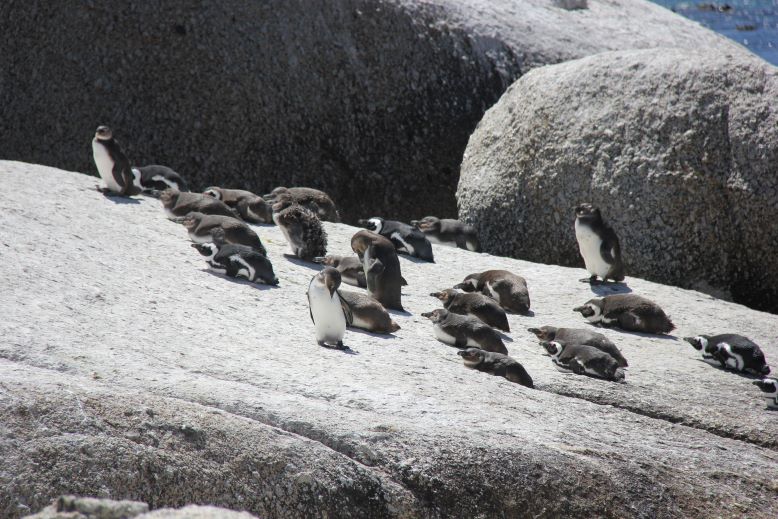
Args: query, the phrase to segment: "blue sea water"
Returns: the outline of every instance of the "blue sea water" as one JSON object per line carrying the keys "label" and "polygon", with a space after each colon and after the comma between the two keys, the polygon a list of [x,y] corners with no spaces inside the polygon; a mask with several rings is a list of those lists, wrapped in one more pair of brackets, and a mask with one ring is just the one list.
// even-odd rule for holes
{"label": "blue sea water", "polygon": [[778,66],[778,0],[652,0],[653,2],[676,12],[742,44],[767,61]]}

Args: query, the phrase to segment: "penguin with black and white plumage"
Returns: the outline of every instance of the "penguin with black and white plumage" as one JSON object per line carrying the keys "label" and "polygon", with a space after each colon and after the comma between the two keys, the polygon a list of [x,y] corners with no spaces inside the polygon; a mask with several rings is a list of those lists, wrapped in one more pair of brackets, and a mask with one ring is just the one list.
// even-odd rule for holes
{"label": "penguin with black and white plumage", "polygon": [[659,305],[641,296],[634,294],[615,294],[591,299],[583,305],[572,309],[578,312],[592,324],[608,327],[613,326],[629,331],[659,334],[670,333],[675,327],[670,319]]}
{"label": "penguin with black and white plumage", "polygon": [[135,186],[131,165],[129,160],[122,150],[120,144],[114,137],[111,128],[107,126],[99,126],[96,131],[92,142],[93,156],[99,175],[105,184],[105,188],[98,188],[98,190],[108,195],[130,196],[138,194],[143,190]]}
{"label": "penguin with black and white plumage", "polygon": [[768,408],[778,410],[778,379],[770,377],[766,377],[762,379],[751,382],[758,387],[762,393],[762,397],[767,400],[767,404]]}
{"label": "penguin with black and white plumage", "polygon": [[418,220],[413,220],[409,223],[423,232],[430,242],[437,244],[455,247],[474,252],[481,252],[481,247],[477,232],[474,227],[461,221],[453,219],[442,219],[432,216],[428,216]]}
{"label": "penguin with black and white plumage", "polygon": [[575,208],[576,219],[575,224],[575,233],[580,253],[584,260],[585,266],[591,275],[589,278],[582,279],[583,282],[596,283],[599,276],[605,283],[609,278],[619,283],[625,278],[620,245],[618,237],[615,232],[602,218],[600,209],[588,203],[582,203]]}
{"label": "penguin with black and white plumage", "polygon": [[625,378],[625,371],[612,356],[594,347],[585,345],[569,345],[560,341],[544,341],[540,343],[551,357],[554,364],[561,371],[574,373],[617,382],[623,382]]}
{"label": "penguin with black and white plumage", "polygon": [[692,337],[685,337],[684,340],[689,343],[697,350],[701,351],[704,361],[722,368],[746,373],[758,376],[763,376],[769,374],[771,370],[767,364],[764,354],[759,346],[747,337],[737,334],[721,334],[717,335],[700,335]]}
{"label": "penguin with black and white plumage", "polygon": [[338,292],[341,281],[340,273],[332,267],[326,267],[314,276],[310,281],[307,293],[311,318],[314,324],[317,342],[320,346],[339,349],[347,349],[343,342],[347,324],[347,318],[344,312],[348,312],[348,305],[343,305]]}
{"label": "penguin with black and white plumage", "polygon": [[205,243],[194,243],[190,245],[199,252],[214,271],[225,274],[230,277],[243,278],[255,283],[277,286],[279,281],[274,272],[273,267],[269,259],[258,251],[245,245],[227,243],[224,230],[220,228],[216,228],[211,231],[213,242]]}
{"label": "penguin with black and white plumage", "polygon": [[131,169],[135,186],[144,192],[158,197],[160,192],[168,188],[172,188],[182,192],[188,191],[187,185],[183,178],[175,171],[167,166],[157,165],[150,165]]}
{"label": "penguin with black and white plumage", "polygon": [[369,219],[361,219],[357,222],[362,226],[371,231],[381,235],[389,239],[398,251],[430,262],[434,262],[434,257],[431,244],[424,234],[420,230],[402,222],[392,220],[388,220],[378,217],[373,217]]}
{"label": "penguin with black and white plumage", "polygon": [[249,247],[266,256],[267,252],[257,233],[245,223],[235,218],[219,215],[206,215],[199,212],[190,212],[183,220],[183,225],[187,229],[190,239],[196,243],[206,243],[214,241],[213,232],[217,229],[222,230],[226,243],[244,245]]}

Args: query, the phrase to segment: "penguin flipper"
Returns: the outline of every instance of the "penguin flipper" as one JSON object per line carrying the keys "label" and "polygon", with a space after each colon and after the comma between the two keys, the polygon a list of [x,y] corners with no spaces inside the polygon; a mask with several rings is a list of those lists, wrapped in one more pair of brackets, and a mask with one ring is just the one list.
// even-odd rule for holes
{"label": "penguin flipper", "polygon": [[349,305],[341,295],[339,291],[335,291],[338,295],[345,319],[348,326],[352,326],[353,322],[353,313]]}
{"label": "penguin flipper", "polygon": [[311,320],[314,324],[315,325],[316,324],[312,313],[311,307],[311,303],[310,296],[309,292],[306,292],[306,296],[308,300],[309,304],[309,313]]}

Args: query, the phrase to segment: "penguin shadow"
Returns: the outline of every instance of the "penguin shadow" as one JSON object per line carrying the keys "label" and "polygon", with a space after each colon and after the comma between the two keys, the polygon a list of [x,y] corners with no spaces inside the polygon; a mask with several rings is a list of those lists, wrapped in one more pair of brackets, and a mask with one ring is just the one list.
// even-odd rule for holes
{"label": "penguin shadow", "polygon": [[299,266],[305,267],[312,270],[319,271],[323,269],[323,266],[319,264],[310,261],[304,260],[292,254],[284,253],[283,257],[289,261],[289,262]]}
{"label": "penguin shadow", "polygon": [[640,337],[657,339],[674,341],[678,341],[679,339],[677,336],[668,334],[656,334],[650,333],[625,330],[621,328],[615,327],[611,327],[613,328],[598,326],[593,323],[588,323],[596,328],[603,329],[612,329],[621,333]]}
{"label": "penguin shadow", "polygon": [[398,257],[403,258],[413,263],[430,264],[434,264],[435,262],[434,261],[430,261],[403,253],[397,252]]}
{"label": "penguin shadow", "polygon": [[413,314],[412,313],[407,311],[408,310],[402,310],[402,311],[394,309],[388,308],[386,308],[387,312],[393,315],[397,315],[407,317],[413,316]]}
{"label": "penguin shadow", "polygon": [[493,327],[493,328],[498,334],[502,339],[503,341],[511,343],[515,340],[507,334],[508,333],[498,329]]}
{"label": "penguin shadow", "polygon": [[511,313],[505,312],[509,315],[516,315],[526,317],[535,317],[535,312],[531,310],[527,310],[526,312],[521,313],[509,312]]}
{"label": "penguin shadow", "polygon": [[631,293],[632,289],[624,283],[620,282],[610,282],[606,283],[600,282],[598,283],[590,284],[590,288],[592,292],[601,297],[609,295]]}
{"label": "penguin shadow", "polygon": [[257,283],[252,282],[242,278],[237,278],[228,276],[224,274],[216,272],[208,268],[204,268],[200,270],[218,278],[224,279],[233,283],[238,284],[250,286],[262,291],[275,289],[279,289],[279,286],[268,285]]}
{"label": "penguin shadow", "polygon": [[723,367],[719,364],[714,364],[707,362],[702,358],[698,358],[694,360],[696,360],[703,363],[707,366],[713,369],[729,374],[736,375],[742,378],[749,380],[760,380],[764,377],[745,372],[728,369]]}
{"label": "penguin shadow", "polygon": [[141,203],[139,199],[128,197],[122,196],[117,194],[107,193],[98,189],[97,190],[104,198],[118,205],[136,205]]}
{"label": "penguin shadow", "polygon": [[359,355],[358,351],[353,349],[346,345],[345,346],[344,344],[342,348],[325,346],[324,348],[327,350],[331,351],[338,352],[348,355]]}
{"label": "penguin shadow", "polygon": [[365,330],[357,328],[352,327],[348,327],[348,331],[351,332],[369,336],[374,338],[386,340],[399,339],[400,337],[394,334],[384,334],[372,332]]}

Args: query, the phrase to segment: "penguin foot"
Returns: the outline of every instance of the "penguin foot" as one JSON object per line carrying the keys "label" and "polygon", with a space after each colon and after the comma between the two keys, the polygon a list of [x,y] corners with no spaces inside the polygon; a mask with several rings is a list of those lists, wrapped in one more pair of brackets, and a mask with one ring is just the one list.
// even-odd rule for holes
{"label": "penguin foot", "polygon": [[317,341],[320,346],[330,349],[345,350],[349,350],[350,348],[349,347],[344,345],[342,341],[337,341],[339,342],[335,345],[327,344],[326,342],[322,341]]}
{"label": "penguin foot", "polygon": [[598,280],[596,275],[588,278],[583,278],[579,280],[580,282],[587,283],[593,285],[597,285],[602,284],[602,282]]}

